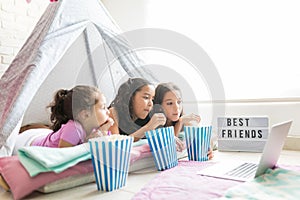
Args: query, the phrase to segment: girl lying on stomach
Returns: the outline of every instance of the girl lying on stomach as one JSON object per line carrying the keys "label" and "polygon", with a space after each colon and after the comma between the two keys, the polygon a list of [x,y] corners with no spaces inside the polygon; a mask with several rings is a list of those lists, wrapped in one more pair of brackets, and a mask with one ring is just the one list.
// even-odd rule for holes
{"label": "girl lying on stomach", "polygon": [[51,112],[50,118],[52,123],[49,130],[46,129],[39,132],[39,128],[34,131],[25,131],[17,136],[17,138],[14,150],[14,154],[17,154],[18,149],[25,146],[35,146],[58,147],[69,147],[84,143],[90,138],[101,136],[101,133],[107,132],[114,122],[109,116],[109,112],[106,106],[106,101],[105,97],[96,87],[80,85],[70,90],[61,89],[57,91],[52,102],[48,107],[50,108]]}

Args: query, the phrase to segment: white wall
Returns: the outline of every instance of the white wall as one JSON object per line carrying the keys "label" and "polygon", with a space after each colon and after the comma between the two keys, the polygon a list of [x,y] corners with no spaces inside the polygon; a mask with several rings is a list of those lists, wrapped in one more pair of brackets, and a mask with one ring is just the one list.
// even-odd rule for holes
{"label": "white wall", "polygon": [[213,61],[221,76],[224,85],[227,99],[240,99],[290,97],[300,97],[300,93],[299,78],[300,74],[298,68],[300,64],[299,54],[300,52],[300,28],[298,24],[300,23],[300,13],[298,10],[300,2],[296,0],[289,0],[288,2],[281,0],[256,0],[250,1],[230,0],[226,1],[218,0],[213,1],[191,0],[166,0],[162,1],[156,0],[102,0],[108,9],[124,31],[143,28],[159,28],[171,30],[183,35],[194,41],[206,51]]}

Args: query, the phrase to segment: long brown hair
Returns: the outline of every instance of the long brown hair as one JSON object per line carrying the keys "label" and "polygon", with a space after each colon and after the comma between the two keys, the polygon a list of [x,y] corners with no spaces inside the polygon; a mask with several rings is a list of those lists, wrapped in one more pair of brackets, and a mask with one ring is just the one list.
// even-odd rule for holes
{"label": "long brown hair", "polygon": [[[159,107],[162,112],[164,110],[161,107],[164,98],[166,93],[170,91],[175,91],[177,92],[182,96],[180,88],[178,86],[171,82],[167,82],[169,83],[162,83],[158,84],[155,90],[155,95],[153,103],[154,103],[154,108],[155,106],[157,110]],[[183,114],[183,108],[180,114],[181,117]],[[177,122],[172,122],[174,126],[174,124]]]}
{"label": "long brown hair", "polygon": [[141,127],[134,123],[133,118],[134,113],[133,112],[133,105],[132,100],[136,93],[136,92],[140,91],[143,87],[149,85],[154,85],[147,80],[142,78],[130,78],[119,87],[118,92],[115,98],[112,102],[109,107],[114,107],[117,112],[118,121],[118,125],[120,129],[126,133],[132,133],[139,129]]}

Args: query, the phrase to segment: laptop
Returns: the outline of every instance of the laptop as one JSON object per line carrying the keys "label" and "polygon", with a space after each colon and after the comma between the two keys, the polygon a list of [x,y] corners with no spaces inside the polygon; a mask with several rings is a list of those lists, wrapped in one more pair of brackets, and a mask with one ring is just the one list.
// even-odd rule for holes
{"label": "laptop", "polygon": [[197,174],[207,176],[240,181],[247,181],[257,177],[265,173],[268,168],[274,168],[278,160],[282,149],[284,144],[285,138],[287,137],[292,121],[283,122],[272,126],[271,131],[269,135],[262,154],[259,164],[247,163],[232,163],[232,161],[229,163],[223,162],[217,163],[211,166],[197,172]]}

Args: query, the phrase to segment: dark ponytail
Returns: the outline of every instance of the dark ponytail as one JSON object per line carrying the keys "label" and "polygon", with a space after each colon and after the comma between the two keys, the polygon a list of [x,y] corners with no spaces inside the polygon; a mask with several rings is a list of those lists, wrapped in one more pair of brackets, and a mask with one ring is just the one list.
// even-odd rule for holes
{"label": "dark ponytail", "polygon": [[48,109],[49,107],[51,112],[50,119],[52,123],[51,127],[54,131],[58,131],[61,127],[62,124],[66,124],[70,120],[76,120],[79,112],[83,110],[90,110],[92,105],[93,106],[100,100],[96,98],[98,93],[101,93],[97,88],[89,86],[77,86],[70,90],[61,89],[57,91],[54,97],[54,100],[49,104]]}

